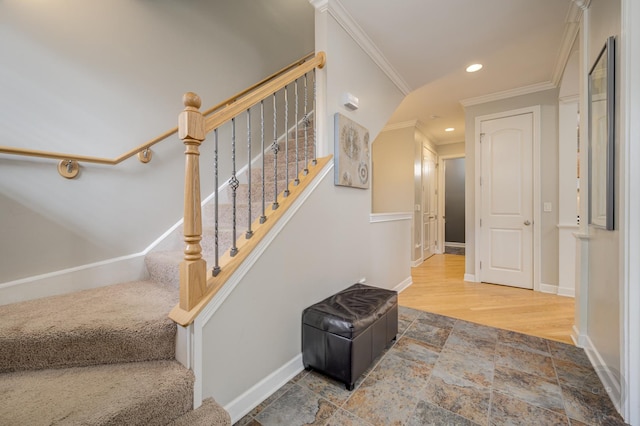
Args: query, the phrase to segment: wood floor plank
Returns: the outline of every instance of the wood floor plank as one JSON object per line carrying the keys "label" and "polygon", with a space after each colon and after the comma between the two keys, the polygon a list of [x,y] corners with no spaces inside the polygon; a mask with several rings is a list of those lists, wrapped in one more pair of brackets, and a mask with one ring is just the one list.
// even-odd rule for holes
{"label": "wood floor plank", "polygon": [[500,285],[467,282],[463,280],[465,269],[465,256],[445,254],[433,256],[412,270],[413,284],[399,295],[400,305],[422,310],[499,328],[515,331],[548,339],[573,344],[570,337],[574,320],[575,299],[571,298]]}

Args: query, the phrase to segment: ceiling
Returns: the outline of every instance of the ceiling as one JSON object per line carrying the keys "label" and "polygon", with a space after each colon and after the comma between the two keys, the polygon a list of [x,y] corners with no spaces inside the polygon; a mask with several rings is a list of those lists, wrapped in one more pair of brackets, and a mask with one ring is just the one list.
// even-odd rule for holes
{"label": "ceiling", "polygon": [[[524,93],[551,87],[557,85],[578,29],[575,7],[570,0],[406,0],[399,1],[364,0],[339,0],[337,7],[359,25],[362,31],[378,49],[380,58],[396,77],[395,82],[408,94],[386,125],[399,127],[415,123],[436,145],[464,141],[464,109],[461,103],[472,104],[476,101],[499,97],[501,92]],[[464,68],[473,63],[483,63],[483,69],[471,75]],[[446,127],[455,127],[453,132],[444,132]]]}

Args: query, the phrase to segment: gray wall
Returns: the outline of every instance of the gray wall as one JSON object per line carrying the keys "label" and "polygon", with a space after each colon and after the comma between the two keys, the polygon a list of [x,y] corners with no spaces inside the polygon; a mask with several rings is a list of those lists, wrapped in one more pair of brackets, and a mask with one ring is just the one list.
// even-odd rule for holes
{"label": "gray wall", "polygon": [[445,227],[445,242],[465,243],[465,159],[462,158],[444,160],[445,172],[445,214],[446,218]]}
{"label": "gray wall", "polygon": [[[621,282],[620,267],[621,263],[620,250],[620,228],[623,206],[620,181],[620,173],[616,173],[615,185],[614,231],[608,231],[591,226],[588,227],[589,243],[588,275],[589,279],[588,294],[588,336],[607,366],[620,372],[620,304]],[[587,63],[592,65],[608,37],[615,34],[620,42],[620,0],[592,0],[589,10],[589,15]],[[619,89],[616,94],[616,114],[615,169],[620,170],[620,143],[621,139],[619,121],[621,115]],[[620,56],[618,53],[616,61],[616,80],[620,82]],[[581,149],[586,149],[586,138],[581,138]],[[581,70],[586,75],[589,70]],[[616,48],[620,53],[620,44]],[[586,213],[580,216],[586,218]]]}
{"label": "gray wall", "polygon": [[[370,284],[391,289],[410,276],[409,221],[399,221],[376,224],[369,223],[371,208],[371,191],[333,185],[333,172],[325,177],[316,190],[238,285],[226,301],[203,328],[204,396],[213,396],[224,406],[300,354],[301,342],[300,314],[305,307],[365,277]],[[327,36],[317,42],[327,53],[326,75],[327,79],[326,116],[329,125],[334,114],[339,111],[370,130],[373,141],[404,96],[328,12],[318,12],[320,29]],[[339,101],[346,90],[360,97],[361,107],[355,112],[347,112]],[[328,147],[333,147],[332,129],[320,143]],[[234,342],[222,346],[219,342]]]}

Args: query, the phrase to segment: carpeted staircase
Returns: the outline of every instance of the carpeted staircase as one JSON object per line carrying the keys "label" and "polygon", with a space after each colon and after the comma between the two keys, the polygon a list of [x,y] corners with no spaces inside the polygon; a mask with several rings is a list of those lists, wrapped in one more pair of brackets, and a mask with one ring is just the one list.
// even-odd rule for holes
{"label": "carpeted staircase", "polygon": [[[175,361],[176,326],[167,316],[178,300],[178,265],[182,258],[182,229],[169,238],[164,250],[151,253],[145,258],[150,277],[149,281],[125,283],[59,296],[0,306],[0,425],[165,425],[231,425],[229,414],[212,399],[208,399],[196,410],[192,410],[194,378],[192,372]],[[267,206],[271,208],[274,181],[278,180],[278,193],[285,189],[284,172],[284,158],[295,159],[295,145],[292,138],[288,154],[282,149],[278,155],[279,169],[273,173],[273,153],[266,156]],[[206,205],[203,214],[203,252],[209,263],[214,248],[207,242],[213,240],[212,207]],[[247,221],[247,184],[238,189],[238,236],[244,238]],[[261,215],[261,170],[253,169],[251,207],[254,220]],[[222,203],[219,207],[221,235],[230,235],[231,207]],[[231,246],[231,236],[221,237],[220,255]],[[295,162],[289,162],[289,175],[292,180],[296,171]],[[299,138],[299,157],[304,159],[302,150],[303,138]],[[305,162],[299,161],[299,171],[304,170]],[[313,138],[307,152],[312,153]]]}

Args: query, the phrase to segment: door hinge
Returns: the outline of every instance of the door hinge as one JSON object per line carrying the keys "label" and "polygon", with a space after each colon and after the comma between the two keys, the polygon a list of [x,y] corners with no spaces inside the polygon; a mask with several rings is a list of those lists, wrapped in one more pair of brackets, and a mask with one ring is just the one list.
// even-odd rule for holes
{"label": "door hinge", "polygon": [[479,134],[480,138],[480,143],[482,143],[482,140],[485,135],[485,133],[481,133]]}
{"label": "door hinge", "polygon": [[482,227],[482,220],[480,217],[480,227]]}
{"label": "door hinge", "polygon": [[480,261],[480,269],[482,269],[482,261]]}
{"label": "door hinge", "polygon": [[479,179],[480,182],[480,186],[482,186],[482,177],[481,175]]}

